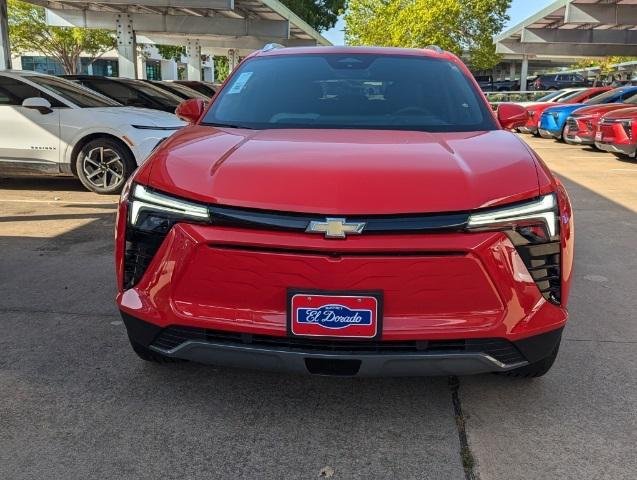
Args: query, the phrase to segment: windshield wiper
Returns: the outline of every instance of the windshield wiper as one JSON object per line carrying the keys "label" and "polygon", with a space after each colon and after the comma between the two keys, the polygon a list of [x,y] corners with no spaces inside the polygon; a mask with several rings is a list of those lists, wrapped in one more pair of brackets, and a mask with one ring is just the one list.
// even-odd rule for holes
{"label": "windshield wiper", "polygon": [[235,128],[244,129],[255,130],[255,128],[245,126],[236,124],[221,123],[207,122],[202,122],[201,125],[217,127],[228,128]]}

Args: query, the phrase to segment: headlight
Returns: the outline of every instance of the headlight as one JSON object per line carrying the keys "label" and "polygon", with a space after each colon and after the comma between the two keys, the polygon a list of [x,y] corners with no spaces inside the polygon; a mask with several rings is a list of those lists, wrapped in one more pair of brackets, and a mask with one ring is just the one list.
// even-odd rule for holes
{"label": "headlight", "polygon": [[555,194],[549,194],[532,201],[519,204],[477,213],[471,214],[467,225],[470,230],[519,230],[524,227],[539,226],[545,230],[547,240],[554,237],[559,233],[558,228],[558,207]]}
{"label": "headlight", "polygon": [[551,114],[553,118],[556,122],[559,120],[560,114],[559,112],[551,112]]}
{"label": "headlight", "polygon": [[470,215],[467,225],[470,231],[499,230],[505,232],[518,253],[528,272],[545,299],[554,304],[560,304],[561,292],[561,255],[558,202],[555,194],[549,194],[538,198],[532,201],[481,212]]}
{"label": "headlight", "polygon": [[627,137],[632,140],[632,126],[633,122],[632,119],[628,118],[626,119],[613,119],[608,123],[613,123],[621,125]]}
{"label": "headlight", "polygon": [[141,185],[134,185],[130,197],[130,204],[129,209],[130,213],[129,222],[136,228],[143,231],[167,232],[174,224],[180,221],[186,221],[200,223],[209,221],[209,214],[207,206],[153,191]]}
{"label": "headlight", "polygon": [[124,268],[122,282],[125,289],[135,286],[142,278],[149,265],[161,246],[168,233],[175,224],[180,222],[197,223],[209,223],[209,216],[207,206],[154,191],[141,185],[133,183],[130,187],[130,193],[121,200],[128,202],[128,213],[124,257]]}

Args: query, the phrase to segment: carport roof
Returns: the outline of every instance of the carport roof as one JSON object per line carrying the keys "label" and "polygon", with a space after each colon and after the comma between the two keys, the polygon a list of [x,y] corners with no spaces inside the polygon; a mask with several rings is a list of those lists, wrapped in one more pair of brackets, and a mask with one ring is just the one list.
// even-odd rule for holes
{"label": "carport roof", "polygon": [[631,55],[637,46],[637,0],[556,0],[545,8],[496,37],[496,52],[507,55],[541,55],[548,56],[589,57],[615,55]]}
{"label": "carport roof", "polygon": [[198,38],[205,45],[233,48],[256,49],[262,47],[264,43],[275,42],[285,45],[329,45],[331,43],[278,0],[109,0],[97,1],[75,0],[25,0],[31,3],[47,8],[47,20],[51,25],[97,28],[112,28],[118,16],[125,14],[132,18],[135,31],[155,43],[169,44],[177,37]]}

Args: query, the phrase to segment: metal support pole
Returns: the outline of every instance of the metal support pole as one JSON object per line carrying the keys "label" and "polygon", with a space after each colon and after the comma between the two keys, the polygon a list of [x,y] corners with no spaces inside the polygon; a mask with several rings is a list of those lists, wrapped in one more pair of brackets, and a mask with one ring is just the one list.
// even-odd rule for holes
{"label": "metal support pole", "polygon": [[188,39],[186,49],[186,55],[188,60],[187,69],[187,79],[190,80],[201,81],[201,48],[199,40],[192,40]]}
{"label": "metal support pole", "polygon": [[520,81],[520,91],[526,91],[527,89],[528,66],[528,56],[524,54],[523,58],[521,70]]}
{"label": "metal support pole", "polygon": [[229,72],[231,72],[235,69],[239,62],[239,54],[238,50],[234,49],[230,49],[228,50]]}
{"label": "metal support pole", "polygon": [[0,0],[0,70],[11,69],[11,57],[9,39],[8,19],[7,8],[7,0]]}
{"label": "metal support pole", "polygon": [[126,78],[137,78],[137,48],[132,19],[129,14],[118,14],[116,21],[117,47],[118,53],[119,76]]}
{"label": "metal support pole", "polygon": [[161,59],[161,76],[162,80],[178,80],[178,66],[176,61],[172,59]]}

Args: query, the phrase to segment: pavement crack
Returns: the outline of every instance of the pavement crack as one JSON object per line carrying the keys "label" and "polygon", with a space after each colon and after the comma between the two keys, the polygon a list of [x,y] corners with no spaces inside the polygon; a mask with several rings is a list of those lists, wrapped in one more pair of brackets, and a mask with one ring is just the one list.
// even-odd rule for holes
{"label": "pavement crack", "polygon": [[466,420],[463,413],[459,392],[460,382],[458,376],[450,376],[448,383],[451,393],[452,401],[454,412],[456,426],[458,433],[460,445],[460,454],[465,476],[465,480],[480,480],[476,470],[476,464],[474,455],[471,450],[468,441],[466,429]]}
{"label": "pavement crack", "polygon": [[600,343],[623,344],[637,344],[637,341],[633,340],[612,340],[590,339],[567,338],[564,338],[565,341],[576,342],[587,342]]}

